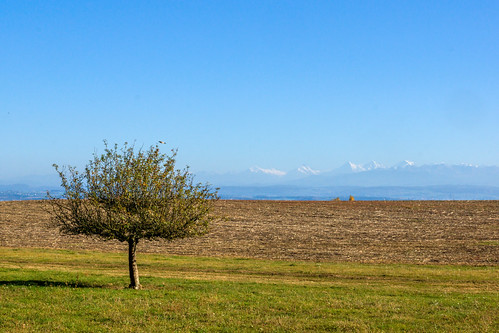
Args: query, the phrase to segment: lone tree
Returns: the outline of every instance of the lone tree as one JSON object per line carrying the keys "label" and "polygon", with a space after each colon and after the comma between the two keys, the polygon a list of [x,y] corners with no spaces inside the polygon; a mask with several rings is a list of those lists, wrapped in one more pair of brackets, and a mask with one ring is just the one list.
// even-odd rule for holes
{"label": "lone tree", "polygon": [[211,212],[214,201],[218,199],[217,190],[212,190],[209,185],[195,184],[192,175],[187,168],[180,170],[175,168],[177,150],[172,150],[170,155],[161,153],[158,146],[152,146],[147,150],[137,150],[125,143],[120,150],[116,144],[111,149],[105,140],[105,153],[99,156],[95,153],[82,174],[73,167],[60,168],[55,163],[54,166],[61,178],[61,185],[65,191],[62,199],[50,197],[53,211],[53,218],[63,233],[99,236],[105,240],[113,239],[128,243],[128,249],[130,281],[130,288],[141,289],[136,261],[136,250],[138,242],[142,239],[163,239],[170,240],[201,235],[206,233],[210,222],[216,218]]}

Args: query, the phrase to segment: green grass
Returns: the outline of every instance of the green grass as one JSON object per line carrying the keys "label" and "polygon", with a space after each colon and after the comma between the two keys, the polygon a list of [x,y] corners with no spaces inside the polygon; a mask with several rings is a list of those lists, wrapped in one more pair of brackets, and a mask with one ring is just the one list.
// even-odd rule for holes
{"label": "green grass", "polygon": [[356,264],[352,263],[321,263],[222,258],[187,257],[138,254],[139,271],[144,290],[128,290],[127,254],[57,250],[0,248],[0,326],[4,332],[110,332],[219,331],[234,332],[339,331],[490,332],[499,331],[499,267]]}
{"label": "green grass", "polygon": [[484,241],[478,242],[479,245],[492,246],[499,246],[499,241],[495,240],[492,240],[488,241]]}

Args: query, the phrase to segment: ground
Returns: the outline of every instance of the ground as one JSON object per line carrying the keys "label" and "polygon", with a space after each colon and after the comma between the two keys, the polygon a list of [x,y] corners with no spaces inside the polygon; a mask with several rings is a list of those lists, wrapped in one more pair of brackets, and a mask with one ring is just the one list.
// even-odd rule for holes
{"label": "ground", "polygon": [[[345,202],[321,201],[242,201],[222,200],[217,202],[215,212],[226,217],[213,225],[209,234],[200,238],[177,240],[172,242],[158,241],[141,241],[138,246],[138,252],[204,256],[224,256],[256,258],[346,262],[438,264],[499,265],[499,201],[367,201]],[[11,201],[0,203],[0,247],[32,247],[70,249],[87,249],[107,251],[126,251],[126,245],[115,241],[104,241],[83,236],[62,236],[50,221],[49,207],[45,201]]]}

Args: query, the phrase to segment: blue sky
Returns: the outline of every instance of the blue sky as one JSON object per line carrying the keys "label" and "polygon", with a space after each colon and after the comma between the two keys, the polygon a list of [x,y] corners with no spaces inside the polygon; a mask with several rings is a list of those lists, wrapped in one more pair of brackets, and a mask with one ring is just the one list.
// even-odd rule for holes
{"label": "blue sky", "polygon": [[347,161],[362,163],[375,160],[389,166],[405,159],[421,164],[442,162],[499,165],[499,1],[112,1],[4,1],[0,3],[0,180],[28,175],[53,173],[52,163],[84,166],[95,150],[102,151],[102,139],[119,143],[126,141],[148,146],[162,140],[179,149],[179,165],[189,164],[193,171],[238,171],[254,166],[289,170],[305,164],[320,170],[334,169]]}

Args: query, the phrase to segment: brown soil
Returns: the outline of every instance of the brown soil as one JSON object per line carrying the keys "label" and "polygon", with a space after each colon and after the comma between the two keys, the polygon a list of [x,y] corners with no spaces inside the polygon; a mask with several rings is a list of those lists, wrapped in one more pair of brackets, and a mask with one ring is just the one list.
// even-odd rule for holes
{"label": "brown soil", "polygon": [[[219,201],[216,206],[216,213],[225,215],[227,219],[214,224],[210,233],[204,237],[167,242],[161,241],[142,241],[138,247],[139,252],[208,256],[227,256],[278,259],[388,263],[418,263],[488,265],[499,265],[499,201],[408,201],[374,202],[262,201]],[[126,251],[125,245],[115,241],[103,241],[83,236],[62,236],[51,223],[46,201],[12,201],[0,203],[0,247],[31,247],[112,251]]]}

